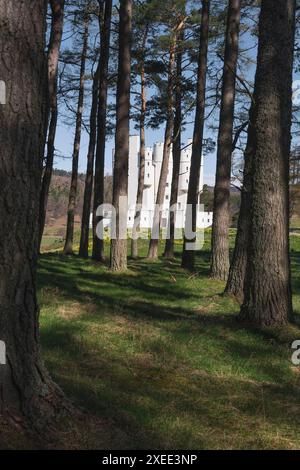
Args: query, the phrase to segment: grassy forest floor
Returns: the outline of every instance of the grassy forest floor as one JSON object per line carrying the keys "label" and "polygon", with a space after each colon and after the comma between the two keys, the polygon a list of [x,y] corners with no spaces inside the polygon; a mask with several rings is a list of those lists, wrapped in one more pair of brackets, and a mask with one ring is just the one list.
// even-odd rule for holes
{"label": "grassy forest floor", "polygon": [[[39,300],[41,308],[41,335],[44,359],[54,379],[77,406],[86,411],[80,419],[69,419],[62,423],[52,446],[68,448],[154,449],[300,449],[300,368],[291,364],[291,343],[300,336],[300,236],[291,235],[291,250],[296,324],[280,330],[264,330],[246,329],[235,320],[240,307],[233,298],[221,296],[225,284],[209,279],[209,235],[207,242],[197,258],[198,276],[188,274],[180,268],[181,245],[177,245],[177,258],[172,262],[160,259],[152,264],[143,258],[137,261],[129,260],[129,271],[123,274],[112,273],[104,266],[74,257],[64,257],[59,252],[45,253],[41,256],[39,270]],[[10,447],[31,446],[25,439],[21,446],[6,436],[6,445]],[[143,241],[143,256],[147,247]]]}

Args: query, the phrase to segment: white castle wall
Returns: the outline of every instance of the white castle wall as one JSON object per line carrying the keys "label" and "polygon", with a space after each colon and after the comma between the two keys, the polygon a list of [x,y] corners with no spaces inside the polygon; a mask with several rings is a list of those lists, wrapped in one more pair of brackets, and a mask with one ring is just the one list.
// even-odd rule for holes
{"label": "white castle wall", "polygon": [[[153,148],[149,147],[146,148],[144,185],[143,200],[140,223],[141,228],[152,229],[152,224],[161,169],[163,156],[163,143],[157,141]],[[128,178],[128,228],[133,228],[138,183],[140,138],[136,135],[130,136]],[[181,154],[180,170],[178,194],[176,215],[175,222],[176,229],[183,229],[185,225],[185,219],[190,168],[192,147],[190,138]],[[162,227],[166,229],[168,221],[172,179],[173,161],[171,152],[163,206],[162,221]],[[212,225],[212,221],[213,213],[200,211],[197,214],[197,228],[206,228]],[[203,189],[203,162],[200,170],[199,192],[199,196]],[[105,226],[109,225],[109,217],[104,223]]]}
{"label": "white castle wall", "polygon": [[[144,188],[143,199],[143,206],[141,214],[141,228],[151,228],[161,169],[163,156],[163,149],[164,145],[161,141],[154,144],[154,148],[146,147]],[[190,167],[192,147],[190,138],[181,154],[179,184],[176,217],[176,228],[180,229],[184,228]],[[138,179],[139,157],[139,147],[140,145],[139,136],[130,136],[129,173],[129,182],[128,186],[129,198],[128,228],[132,228],[134,219],[135,207]],[[171,152],[163,207],[162,222],[162,226],[166,228],[168,219],[172,179],[173,161]],[[212,222],[212,213],[199,211],[197,215],[197,228],[205,228],[211,226]],[[200,173],[199,190],[199,196],[203,189],[203,162]]]}

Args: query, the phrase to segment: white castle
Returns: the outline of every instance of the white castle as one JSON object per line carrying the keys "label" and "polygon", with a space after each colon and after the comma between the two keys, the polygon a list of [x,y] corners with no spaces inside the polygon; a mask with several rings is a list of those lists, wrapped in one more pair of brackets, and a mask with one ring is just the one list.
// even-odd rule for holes
{"label": "white castle", "polygon": [[[144,186],[142,208],[140,218],[140,229],[152,229],[157,194],[163,158],[163,150],[164,144],[161,142],[156,142],[153,147],[147,147],[145,154],[145,165]],[[138,184],[140,157],[140,139],[138,135],[130,135],[129,150],[128,187],[128,196],[127,229],[133,229],[134,221]],[[177,206],[175,212],[175,229],[180,231],[185,228],[185,223],[188,187],[192,148],[191,138],[181,153],[180,172],[178,190]],[[173,162],[172,156],[169,162],[168,173],[162,211],[161,228],[166,229],[168,225],[171,191]],[[201,211],[200,196],[203,190],[203,162],[201,166],[198,195],[199,199],[199,205],[197,213],[197,229],[203,229],[212,226],[213,213]],[[104,215],[102,222],[102,228],[111,226],[112,210],[112,206],[105,204],[102,214]],[[92,228],[92,219],[93,215],[91,213],[90,224]],[[114,159],[114,149],[113,151],[113,161]]]}
{"label": "white castle", "polygon": [[[153,148],[149,147],[146,148],[144,186],[143,199],[140,223],[141,228],[150,229],[152,228],[155,204],[162,164],[164,143],[156,142]],[[133,228],[134,220],[136,201],[138,184],[140,145],[140,139],[138,135],[130,135],[129,160],[128,185],[128,217],[127,224],[128,228]],[[189,140],[185,148],[181,151],[180,171],[178,193],[177,206],[175,214],[175,225],[176,229],[183,229],[185,225],[185,219],[190,166],[192,149],[191,140]],[[168,224],[172,177],[173,161],[171,156],[169,164],[168,174],[162,211],[162,228],[166,228]],[[205,228],[212,225],[212,212],[203,212],[200,207],[197,213],[197,228]],[[203,163],[201,167],[199,186],[199,200],[203,187]]]}

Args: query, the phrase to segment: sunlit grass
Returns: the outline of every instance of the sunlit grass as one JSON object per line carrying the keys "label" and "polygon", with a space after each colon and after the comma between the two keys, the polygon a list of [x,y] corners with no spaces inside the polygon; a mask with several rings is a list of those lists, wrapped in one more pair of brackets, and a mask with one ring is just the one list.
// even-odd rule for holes
{"label": "sunlit grass", "polygon": [[[59,254],[46,254],[41,257],[39,273],[39,297],[41,308],[41,333],[44,357],[51,374],[76,404],[82,406],[94,416],[111,419],[114,426],[124,431],[123,437],[118,438],[119,448],[189,448],[208,449],[299,448],[300,407],[299,402],[300,370],[290,363],[291,341],[300,338],[300,331],[296,324],[281,330],[246,330],[235,320],[240,307],[233,299],[221,295],[225,284],[209,279],[209,233],[204,249],[197,258],[198,276],[190,275],[180,268],[180,245],[176,245],[178,257],[173,261],[159,260],[153,264],[143,258],[137,261],[130,260],[128,273],[119,274],[111,273],[106,266],[74,257],[64,257]],[[292,236],[291,243],[295,310],[300,313],[299,265],[300,257],[300,238]],[[142,255],[146,254],[147,244],[143,242]],[[87,434],[85,447],[91,445]],[[235,231],[231,235],[233,244]]]}

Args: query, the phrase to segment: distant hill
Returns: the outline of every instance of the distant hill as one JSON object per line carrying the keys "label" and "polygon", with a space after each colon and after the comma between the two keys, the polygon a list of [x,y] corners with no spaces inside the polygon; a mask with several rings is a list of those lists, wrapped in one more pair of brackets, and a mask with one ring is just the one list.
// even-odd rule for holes
{"label": "distant hill", "polygon": [[[56,225],[57,220],[66,217],[68,204],[69,193],[71,178],[71,173],[64,170],[55,169],[53,173],[49,194],[46,218],[46,226]],[[77,220],[81,218],[83,203],[84,192],[85,176],[84,174],[79,174],[78,181],[78,193],[75,214]],[[112,186],[112,177],[108,174],[105,178],[105,202],[111,202]]]}

